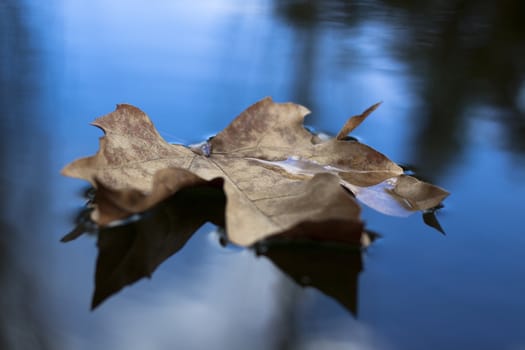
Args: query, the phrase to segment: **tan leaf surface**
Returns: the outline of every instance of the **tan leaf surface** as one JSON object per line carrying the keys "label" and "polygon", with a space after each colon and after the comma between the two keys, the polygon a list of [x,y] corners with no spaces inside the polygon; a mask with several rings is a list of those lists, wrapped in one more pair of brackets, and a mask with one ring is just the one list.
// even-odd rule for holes
{"label": "tan leaf surface", "polygon": [[166,142],[157,132],[148,116],[139,109],[133,106],[125,104],[120,104],[115,111],[94,121],[92,125],[101,128],[105,133],[105,137],[100,138],[100,148],[96,155],[80,159],[69,164],[61,172],[67,176],[85,179],[96,187],[95,179],[109,188],[116,190],[123,189],[135,189],[139,191],[148,192],[152,190],[153,175],[159,170],[172,167],[186,169],[190,164],[196,155],[187,148],[179,145],[172,145]]}
{"label": "tan leaf surface", "polygon": [[[119,105],[115,111],[92,123],[104,131],[105,135],[100,141],[100,149],[95,156],[80,159],[64,167],[63,174],[88,180],[98,189],[93,219],[101,225],[146,210],[184,188],[218,183],[222,180],[227,199],[226,212],[226,228],[229,239],[236,244],[247,246],[270,236],[306,234],[305,223],[315,226],[321,223],[337,222],[337,227],[348,227],[348,240],[353,241],[360,235],[362,225],[359,217],[360,209],[352,195],[343,189],[341,185],[354,192],[356,188],[366,188],[403,175],[403,169],[382,154],[359,142],[334,139],[319,143],[313,141],[314,136],[303,127],[303,120],[308,111],[305,107],[290,103],[278,104],[267,98],[251,106],[209,142],[193,148],[170,144],[162,139],[147,116],[137,108],[129,105]],[[404,179],[394,195],[409,197],[420,211],[434,202],[426,197],[440,198],[435,192],[425,193],[410,189],[410,181]],[[361,121],[378,106],[374,105],[360,116]],[[338,240],[345,240],[344,235],[335,234]],[[344,129],[351,129],[358,125],[359,121]],[[288,162],[299,169],[290,169]]]}

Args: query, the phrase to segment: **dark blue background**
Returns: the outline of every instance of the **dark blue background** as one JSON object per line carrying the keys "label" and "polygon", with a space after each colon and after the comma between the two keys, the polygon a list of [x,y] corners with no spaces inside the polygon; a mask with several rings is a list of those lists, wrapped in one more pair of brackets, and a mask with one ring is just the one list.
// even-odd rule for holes
{"label": "dark blue background", "polygon": [[[520,1],[264,1],[219,0],[211,1],[28,1],[1,0],[0,5],[0,191],[0,282],[2,297],[0,320],[0,347],[18,349],[170,349],[319,349],[525,349],[524,215],[525,179],[525,7]],[[207,225],[194,236],[183,251],[162,265],[151,281],[143,281],[115,296],[93,313],[88,312],[96,253],[94,238],[84,238],[64,246],[57,241],[73,227],[73,218],[81,207],[84,183],[59,176],[59,169],[73,159],[96,152],[100,131],[88,125],[94,118],[112,111],[116,103],[132,103],[147,112],[167,141],[187,143],[200,141],[220,130],[247,106],[266,96],[302,104],[313,111],[306,122],[320,131],[336,133],[347,117],[382,99],[383,105],[354,134],[398,163],[410,165],[418,175],[451,191],[438,217],[447,233],[445,237],[423,224],[419,214],[402,220],[364,209],[367,227],[384,236],[365,253],[364,268],[359,281],[359,314],[357,320],[336,302],[312,288],[301,289],[264,258],[256,258],[251,251],[220,247],[213,226]]]}

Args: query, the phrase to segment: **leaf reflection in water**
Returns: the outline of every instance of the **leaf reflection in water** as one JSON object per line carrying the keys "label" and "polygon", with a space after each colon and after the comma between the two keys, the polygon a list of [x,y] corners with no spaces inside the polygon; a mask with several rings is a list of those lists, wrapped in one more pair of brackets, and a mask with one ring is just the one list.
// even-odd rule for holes
{"label": "leaf reflection in water", "polygon": [[180,250],[196,231],[206,222],[211,222],[219,226],[224,226],[224,208],[226,201],[222,188],[222,182],[184,189],[152,209],[140,215],[139,219],[125,224],[101,228],[99,231],[97,244],[99,252],[97,260],[95,275],[95,289],[92,300],[92,310],[108,298],[118,292],[124,287],[133,283],[145,277],[149,278],[158,266],[165,260]]}
{"label": "leaf reflection in water", "polygon": [[[224,211],[226,199],[219,183],[184,189],[152,209],[140,215],[138,219],[122,224],[101,228],[98,233],[98,255],[95,274],[95,288],[91,306],[93,310],[107,299],[125,287],[132,284],[145,277],[149,278],[160,264],[183,248],[192,235],[206,222],[211,222],[220,227],[224,227]],[[305,223],[284,235],[276,235],[254,246],[256,254],[265,256],[301,286],[312,286],[338,301],[354,315],[357,311],[357,277],[362,268],[361,255],[361,247],[367,246],[374,237],[368,234],[360,235],[361,227],[343,227],[346,222],[328,221],[323,224]],[[317,239],[322,236],[323,242]]]}
{"label": "leaf reflection in water", "polygon": [[[358,277],[362,269],[362,253],[361,245],[357,245],[338,243],[324,243],[302,240],[293,241],[279,240],[270,240],[256,245],[256,253],[267,257],[280,269],[302,287],[314,287],[329,297],[333,298],[349,311],[356,316],[358,311]],[[372,240],[378,235],[374,234],[364,234]]]}

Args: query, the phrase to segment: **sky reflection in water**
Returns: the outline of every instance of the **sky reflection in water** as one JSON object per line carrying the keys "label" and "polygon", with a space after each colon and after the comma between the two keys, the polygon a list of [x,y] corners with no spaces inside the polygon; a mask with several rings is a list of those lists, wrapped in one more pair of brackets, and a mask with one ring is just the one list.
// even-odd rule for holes
{"label": "sky reflection in water", "polygon": [[[525,243],[522,227],[525,134],[524,24],[515,17],[525,11],[519,2],[470,1],[437,5],[414,3],[402,6],[392,1],[361,2],[327,1],[263,1],[155,2],[50,2],[45,8],[36,1],[5,1],[0,7],[1,100],[4,112],[0,122],[2,175],[1,179],[2,267],[0,277],[6,301],[0,323],[2,348],[115,348],[229,348],[330,348],[393,349],[450,348],[519,348],[525,346],[521,320],[525,310],[522,253]],[[382,99],[383,105],[355,133],[358,138],[453,193],[438,216],[448,236],[444,237],[423,224],[419,214],[405,219],[387,217],[365,208],[364,217],[369,228],[384,235],[367,251],[359,281],[358,320],[334,300],[313,289],[301,289],[264,258],[255,258],[253,252],[220,247],[210,224],[201,229],[174,258],[161,265],[150,282],[141,282],[115,296],[92,314],[88,313],[95,257],[94,239],[85,238],[63,247],[57,240],[71,229],[71,219],[81,203],[82,183],[58,176],[60,167],[75,158],[96,152],[100,131],[87,125],[97,116],[112,111],[116,103],[127,102],[146,110],[168,142],[197,142],[222,129],[231,119],[250,104],[269,94],[277,101],[297,101],[313,111],[306,121],[318,130],[335,134],[347,117]]]}

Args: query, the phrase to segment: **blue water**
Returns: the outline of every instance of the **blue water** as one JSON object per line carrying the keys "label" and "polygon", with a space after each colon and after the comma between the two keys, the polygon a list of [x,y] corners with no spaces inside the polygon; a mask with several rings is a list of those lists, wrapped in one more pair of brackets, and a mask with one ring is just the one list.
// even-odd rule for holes
{"label": "blue water", "polygon": [[[522,5],[512,2],[475,1],[403,5],[393,1],[352,2],[340,1],[142,1],[52,1],[48,2],[3,0],[0,4],[1,197],[0,282],[3,297],[0,321],[0,347],[18,349],[173,349],[344,349],[525,349],[525,281],[523,218],[525,191],[525,80]],[[150,280],[143,280],[113,297],[92,313],[89,309],[96,255],[95,239],[87,236],[64,246],[58,239],[72,228],[75,215],[82,208],[85,183],[59,176],[60,168],[75,158],[96,152],[101,131],[87,125],[97,117],[112,111],[117,103],[132,103],[148,113],[163,137],[172,142],[190,143],[200,141],[222,129],[241,111],[264,96],[303,104],[312,111],[306,123],[323,132],[336,133],[347,118],[380,100],[384,104],[354,133],[359,139],[413,169],[420,176],[452,192],[437,215],[446,236],[423,224],[420,214],[403,219],[385,216],[365,208],[363,214],[368,228],[383,235],[364,255],[358,286],[358,316],[354,316],[338,302],[313,288],[301,288],[267,259],[247,250],[221,247],[214,227],[208,224],[196,233],[182,251],[161,265]]]}

